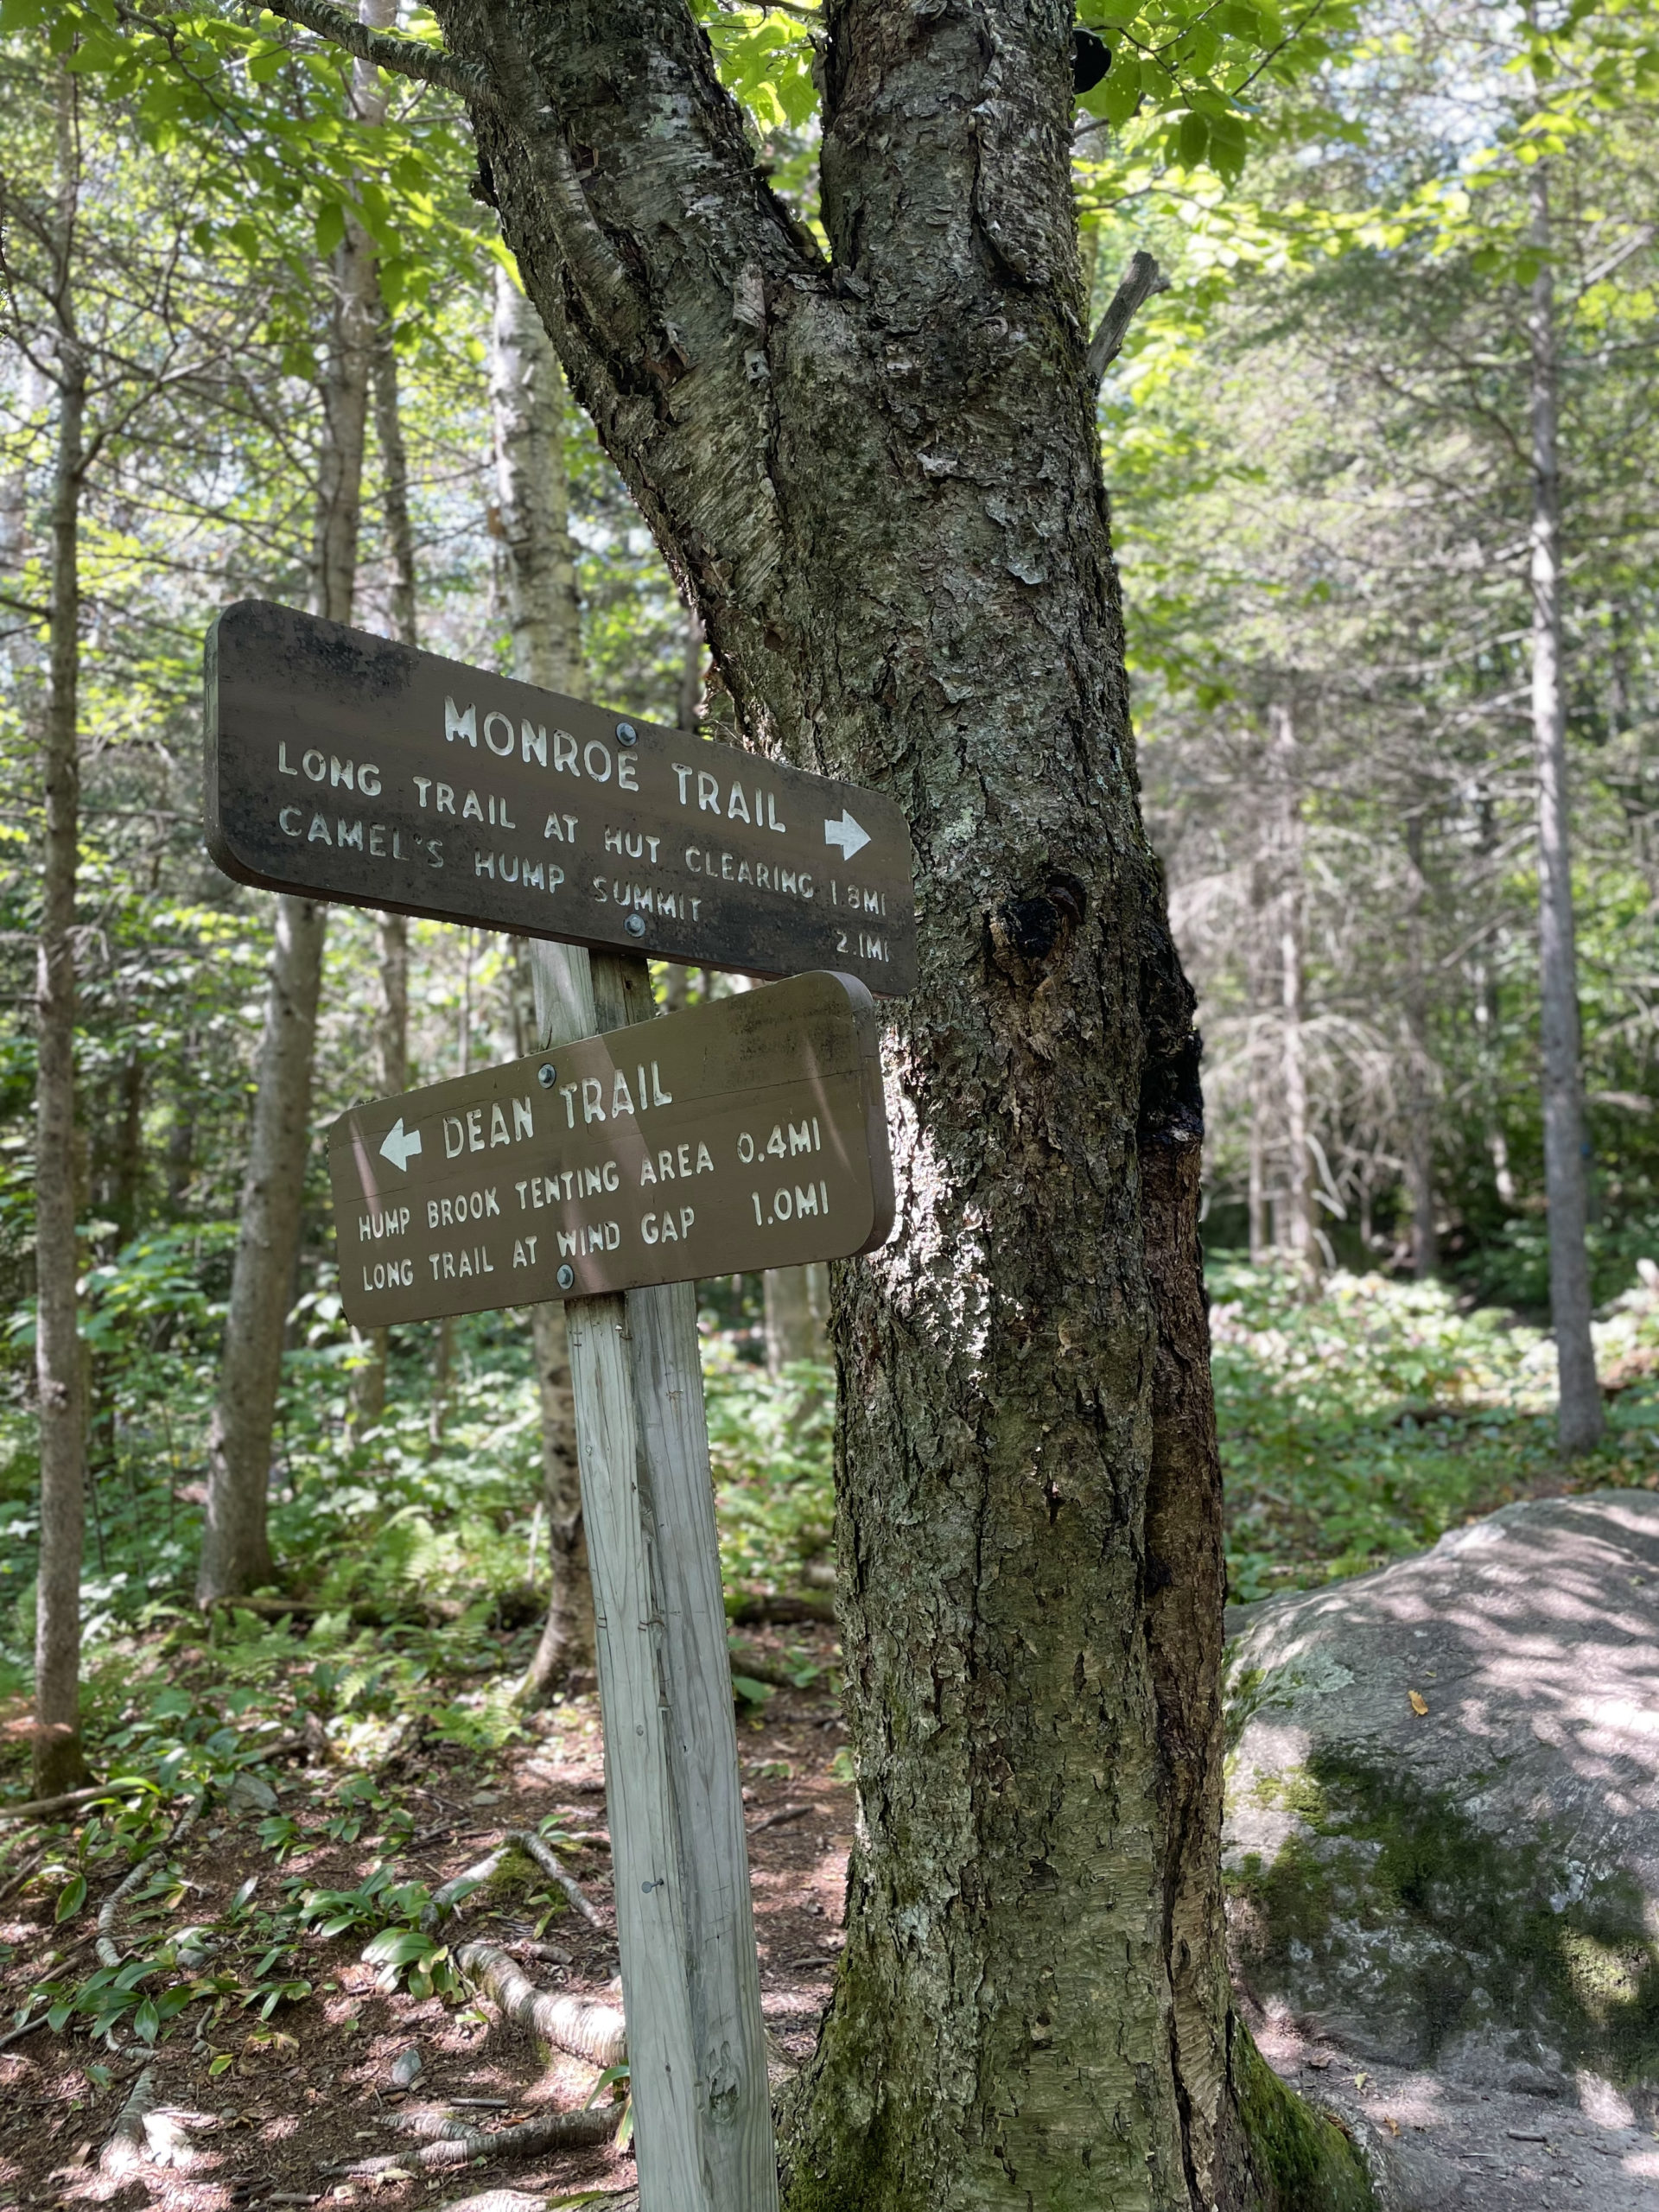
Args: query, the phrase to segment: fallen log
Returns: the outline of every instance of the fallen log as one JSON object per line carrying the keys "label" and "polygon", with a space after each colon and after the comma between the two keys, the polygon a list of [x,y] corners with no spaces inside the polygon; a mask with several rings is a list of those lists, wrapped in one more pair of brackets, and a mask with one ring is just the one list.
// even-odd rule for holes
{"label": "fallen log", "polygon": [[626,2021],[620,2009],[599,2000],[543,1990],[534,1985],[501,1945],[480,1939],[460,1945],[454,1954],[458,1966],[493,1999],[505,2018],[528,2028],[550,2044],[603,2069],[622,2063],[626,2054]]}
{"label": "fallen log", "polygon": [[506,2158],[535,2156],[551,2151],[596,2146],[611,2139],[621,2117],[616,2107],[594,2107],[542,2116],[511,2127],[489,2131],[444,2114],[401,2113],[396,2124],[426,2121],[428,2125],[406,2127],[406,2132],[433,2135],[419,2151],[373,2157],[321,2169],[346,2177],[367,2177],[410,2165],[423,2171],[479,2164]]}
{"label": "fallen log", "polygon": [[736,1626],[785,1625],[820,1623],[835,1625],[836,1618],[833,1599],[806,1594],[744,1596],[728,1603],[728,1619]]}

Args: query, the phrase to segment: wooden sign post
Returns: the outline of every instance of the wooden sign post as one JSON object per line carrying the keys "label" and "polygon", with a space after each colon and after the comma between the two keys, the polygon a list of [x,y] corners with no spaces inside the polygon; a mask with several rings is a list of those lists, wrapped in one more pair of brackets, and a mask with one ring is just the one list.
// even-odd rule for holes
{"label": "wooden sign post", "polygon": [[[778,2181],[692,1277],[870,1250],[891,1231],[893,1197],[871,992],[912,988],[917,951],[907,830],[892,802],[273,607],[245,602],[219,619],[207,651],[208,846],[238,880],[531,935],[541,1052],[524,1061],[348,1112],[330,1140],[343,1306],[360,1325],[564,1299],[594,1611],[607,1785],[642,2212],[778,2212]],[[645,953],[795,980],[656,1020]],[[525,826],[545,802],[541,847],[526,861]]]}
{"label": "wooden sign post", "polygon": [[[778,2177],[693,1286],[690,1281],[574,1300],[566,1310],[582,1491],[593,1587],[607,1797],[642,2212],[778,2212]],[[586,953],[549,947],[537,976],[553,984],[537,1009],[547,1044],[649,1018],[654,1014],[646,963],[609,956]]]}
{"label": "wooden sign post", "polygon": [[773,2212],[778,2189],[692,1277],[847,1255],[885,1242],[894,1210],[873,1001],[855,978],[817,973],[655,1020],[646,962],[569,951],[540,967],[554,986],[537,1011],[549,1048],[524,1059],[348,1111],[334,1126],[330,1147],[343,1306],[364,1328],[553,1297],[566,1299],[579,1464],[593,1582],[618,1920],[644,2212]]}

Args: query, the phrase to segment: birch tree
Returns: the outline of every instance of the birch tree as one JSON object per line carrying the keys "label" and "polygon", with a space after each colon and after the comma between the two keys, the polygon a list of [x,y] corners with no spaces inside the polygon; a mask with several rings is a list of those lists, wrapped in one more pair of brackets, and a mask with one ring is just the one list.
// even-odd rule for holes
{"label": "birch tree", "polygon": [[35,1379],[41,1445],[41,1540],[36,1585],[35,1777],[39,1795],[72,1786],[83,1774],[79,1717],[79,1601],[87,1482],[87,1362],[80,1329],[79,1220],[86,1193],[76,1067],[79,917],[83,531],[92,484],[129,456],[143,419],[169,404],[200,410],[217,365],[245,334],[251,307],[241,289],[186,265],[181,241],[203,213],[194,167],[150,168],[124,106],[94,94],[71,38],[51,57],[7,52],[0,67],[10,125],[0,160],[0,335],[25,366],[19,475],[10,486],[20,539],[27,535],[29,460],[38,442],[35,415],[50,418],[43,668],[36,697],[41,835],[35,1001],[37,1065],[35,1104]]}
{"label": "birch tree", "polygon": [[[311,1082],[327,922],[327,906],[292,894],[279,894],[219,1393],[208,1443],[208,1485],[196,1595],[200,1603],[251,1591],[274,1573],[267,1528],[267,1491],[286,1322],[294,1298],[309,1125]],[[312,563],[312,611],[329,620],[347,624],[353,615],[361,524],[361,489],[372,375],[382,313],[373,244],[362,221],[347,207],[327,272],[328,308]],[[359,60],[353,70],[353,104],[359,119],[378,124],[385,116],[385,95],[372,62]],[[362,20],[377,28],[391,21],[395,0],[362,0]]]}
{"label": "birch tree", "polygon": [[1531,705],[1537,791],[1541,1058],[1546,1189],[1548,1211],[1550,1300],[1560,1380],[1559,1435],[1564,1452],[1580,1454],[1598,1443],[1605,1426],[1591,1334],[1592,1302],[1586,1237],[1588,1211],[1562,664],[1560,513],[1557,354],[1548,163],[1539,159],[1529,177],[1531,240],[1538,260],[1529,306],[1530,470]]}
{"label": "birch tree", "polygon": [[[521,679],[572,696],[583,689],[580,604],[570,531],[565,450],[567,397],[558,360],[535,312],[512,273],[498,264],[494,276],[490,383],[497,518],[515,672]],[[574,1407],[563,1306],[557,1303],[533,1306],[531,1315],[540,1414],[543,1471],[550,1544],[550,1600],[543,1630],[520,1691],[526,1702],[538,1702],[594,1659],[594,1616],[576,1456]],[[563,946],[530,939],[523,948],[538,1048],[548,1040],[537,1010],[563,1001],[572,987],[572,969],[588,956]]]}

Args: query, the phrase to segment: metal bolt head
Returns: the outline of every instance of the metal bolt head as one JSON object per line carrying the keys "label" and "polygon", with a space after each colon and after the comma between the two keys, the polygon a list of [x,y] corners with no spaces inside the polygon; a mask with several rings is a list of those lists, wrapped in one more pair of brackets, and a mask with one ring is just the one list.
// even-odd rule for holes
{"label": "metal bolt head", "polygon": [[562,1289],[568,1290],[573,1287],[575,1281],[574,1270],[568,1263],[561,1265],[557,1270],[556,1278],[558,1287]]}
{"label": "metal bolt head", "polygon": [[642,937],[645,934],[646,925],[642,915],[635,912],[628,914],[625,922],[625,928],[627,933],[636,938]]}
{"label": "metal bolt head", "polygon": [[623,721],[616,724],[616,738],[619,744],[625,747],[632,746],[638,742],[638,730],[630,721]]}
{"label": "metal bolt head", "polygon": [[556,1080],[556,1070],[555,1065],[550,1063],[542,1065],[537,1071],[539,1082],[543,1088],[553,1088]]}

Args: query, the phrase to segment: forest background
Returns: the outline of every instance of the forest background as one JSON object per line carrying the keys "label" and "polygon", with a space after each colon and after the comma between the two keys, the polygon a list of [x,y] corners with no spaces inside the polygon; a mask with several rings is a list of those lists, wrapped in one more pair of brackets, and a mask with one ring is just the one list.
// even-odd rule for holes
{"label": "forest background", "polygon": [[[1654,226],[1646,171],[1659,69],[1644,10],[1573,7],[1546,22],[1502,7],[1350,5],[1185,11],[1172,60],[1151,17],[1085,10],[1112,67],[1083,91],[1075,178],[1096,319],[1135,251],[1156,257],[1165,284],[1102,367],[1101,429],[1125,596],[1148,822],[1207,1037],[1207,1239],[1236,1596],[1353,1572],[1431,1541],[1471,1512],[1563,1483],[1659,1482],[1659,732],[1655,731]],[[247,594],[348,613],[458,659],[523,671],[527,615],[514,474],[528,434],[553,505],[543,518],[566,548],[537,587],[560,642],[557,681],[619,709],[710,732],[723,700],[673,580],[549,359],[532,425],[506,399],[530,338],[453,99],[374,76],[278,21],[228,9],[0,8],[5,295],[0,315],[0,1691],[24,1709],[37,1630],[41,1097],[37,960],[50,940],[52,730],[71,658],[80,803],[73,829],[73,1322],[83,1346],[89,1541],[81,1602],[89,1751],[130,1725],[194,1611],[222,1348],[258,1107],[276,903],[219,877],[200,842],[200,645],[214,613]],[[529,970],[522,948],[486,933],[412,923],[400,955],[372,915],[330,918],[264,1501],[273,1558],[244,1636],[297,1599],[294,1649],[346,1745],[396,1710],[480,1750],[512,1735],[533,1697],[583,1687],[578,1642],[562,1682],[534,1665],[556,1565],[575,1560],[554,1381],[531,1315],[396,1330],[383,1346],[342,1319],[320,1134],[338,1111],[387,1087],[389,1013],[404,961],[404,1081],[431,1082],[530,1048]],[[1561,696],[1571,794],[1587,1228],[1606,1438],[1569,1465],[1560,1456],[1540,1072],[1535,653],[1538,320],[1541,283],[1552,316],[1560,458]],[[832,1376],[823,1363],[820,1284],[700,1286],[725,1570],[734,1606],[832,1585]],[[773,183],[815,223],[812,10],[700,8]],[[676,1003],[732,981],[663,971],[658,996]]]}

